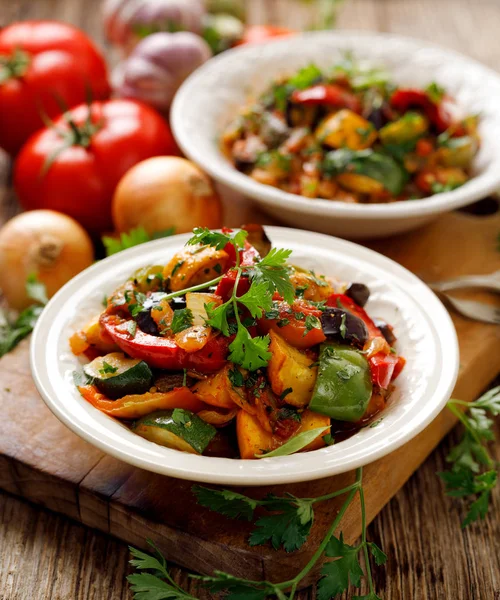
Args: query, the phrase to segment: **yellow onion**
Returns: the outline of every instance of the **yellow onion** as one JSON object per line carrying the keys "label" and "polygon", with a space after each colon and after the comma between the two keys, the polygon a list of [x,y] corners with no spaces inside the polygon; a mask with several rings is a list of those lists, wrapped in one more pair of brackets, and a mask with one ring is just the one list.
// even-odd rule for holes
{"label": "yellow onion", "polygon": [[190,232],[195,227],[219,228],[222,224],[222,204],[209,178],[195,165],[186,159],[169,156],[161,156],[145,160],[132,167],[121,179],[115,191],[112,208],[114,226],[120,232],[126,232],[141,226],[150,234],[174,227],[176,233]]}
{"label": "yellow onion", "polygon": [[46,287],[49,298],[63,285],[78,273],[92,264],[94,258],[92,242],[83,228],[70,217],[51,210],[34,210],[19,215],[8,221],[0,231],[0,289],[11,307],[20,310],[34,302],[27,297],[25,286],[27,278],[33,272]]}

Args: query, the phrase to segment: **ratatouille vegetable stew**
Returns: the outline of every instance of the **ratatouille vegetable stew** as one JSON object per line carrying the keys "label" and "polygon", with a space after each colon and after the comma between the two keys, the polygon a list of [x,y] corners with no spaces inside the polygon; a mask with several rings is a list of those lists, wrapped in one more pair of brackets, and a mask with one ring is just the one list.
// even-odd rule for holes
{"label": "ratatouille vegetable stew", "polygon": [[363,310],[371,292],[363,283],[347,283],[290,264],[291,250],[273,248],[261,225],[248,225],[237,231],[196,229],[190,241],[166,264],[141,268],[105,299],[105,310],[69,339],[72,352],[90,360],[74,378],[82,397],[99,410],[126,423],[137,435],[164,446],[196,454],[248,459],[317,449],[335,443],[371,422],[385,406],[405,361],[393,347],[396,339],[390,324],[372,318]]}
{"label": "ratatouille vegetable stew", "polygon": [[289,77],[276,81],[255,101],[249,103],[225,129],[221,139],[222,149],[237,169],[258,181],[304,197],[343,201],[350,203],[381,203],[422,198],[459,187],[471,177],[471,165],[479,146],[478,116],[466,115],[447,92],[435,82],[423,89],[400,87],[391,82],[385,70],[358,65],[350,56],[346,58],[326,73],[312,63]]}

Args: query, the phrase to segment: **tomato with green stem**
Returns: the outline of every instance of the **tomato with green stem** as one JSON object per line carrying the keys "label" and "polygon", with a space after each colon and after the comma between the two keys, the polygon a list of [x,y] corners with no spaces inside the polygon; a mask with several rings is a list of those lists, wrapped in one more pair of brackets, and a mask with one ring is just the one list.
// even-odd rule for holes
{"label": "tomato with green stem", "polygon": [[81,104],[89,94],[95,100],[105,100],[110,93],[105,61],[90,39],[81,31],[68,24],[52,21],[27,21],[12,24],[0,31],[0,147],[15,155],[34,132],[43,127],[42,112],[52,118],[62,113],[58,99],[70,107]]}
{"label": "tomato with green stem", "polygon": [[177,153],[177,148],[168,125],[153,109],[137,101],[118,99],[104,102],[94,102],[89,105],[83,104],[62,115],[54,122],[30,138],[21,151],[14,166],[14,183],[21,205],[26,209],[52,209],[69,215],[91,232],[98,233],[113,229],[111,206],[114,191],[122,176],[133,166],[143,160],[157,155]]}

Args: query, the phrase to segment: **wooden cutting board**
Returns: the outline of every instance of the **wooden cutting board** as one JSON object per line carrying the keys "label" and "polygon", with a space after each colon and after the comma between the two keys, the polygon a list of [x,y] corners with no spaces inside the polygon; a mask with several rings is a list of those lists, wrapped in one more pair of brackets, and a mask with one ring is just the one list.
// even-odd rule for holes
{"label": "wooden cutting board", "polygon": [[[24,340],[15,351],[0,360],[0,410],[3,418],[0,433],[0,487],[8,491],[142,548],[147,537],[153,539],[171,561],[199,572],[210,572],[215,568],[252,579],[284,580],[290,578],[305,564],[338,511],[342,498],[317,506],[315,524],[310,539],[300,551],[290,554],[264,547],[250,548],[246,542],[250,528],[249,524],[224,518],[198,506],[191,492],[191,483],[153,474],[128,465],[106,455],[78,438],[52,415],[39,396],[31,379],[28,358],[29,340]],[[497,247],[500,228],[500,214],[483,218],[455,212],[443,217],[421,230],[368,245],[398,261],[424,279],[431,280],[462,274],[487,273],[500,269],[500,254]],[[445,409],[427,429],[399,450],[365,468],[364,479],[369,521],[373,518],[406,481],[453,426],[456,419]],[[475,322],[453,315],[460,342],[461,361],[459,377],[454,396],[467,400],[475,399],[500,371],[500,327]],[[271,491],[280,494],[287,491],[300,496],[313,496],[339,489],[354,480],[354,473],[342,475],[313,482],[268,488],[239,489],[258,498]],[[359,504],[355,502],[343,518],[342,529],[348,542],[354,541],[360,533]],[[247,219],[269,222],[264,216],[251,211]]]}

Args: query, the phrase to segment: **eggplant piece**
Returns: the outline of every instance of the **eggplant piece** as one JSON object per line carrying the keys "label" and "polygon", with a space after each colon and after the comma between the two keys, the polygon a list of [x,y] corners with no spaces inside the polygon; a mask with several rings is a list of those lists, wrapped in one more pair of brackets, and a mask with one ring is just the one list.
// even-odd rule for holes
{"label": "eggplant piece", "polygon": [[196,380],[188,375],[186,375],[186,380],[184,384],[184,372],[162,372],[153,380],[153,386],[157,388],[157,392],[163,393],[167,393],[176,388],[182,387],[185,385],[188,387],[192,386]]}
{"label": "eggplant piece", "polygon": [[248,232],[247,240],[251,245],[255,247],[259,254],[262,259],[268,254],[271,249],[272,245],[271,241],[268,237],[263,226],[260,224],[244,224],[241,228]]}
{"label": "eggplant piece", "polygon": [[358,306],[363,307],[366,305],[370,296],[370,291],[368,287],[364,284],[360,283],[351,283],[345,291],[345,295],[351,298]]}
{"label": "eggplant piece", "polygon": [[137,314],[135,318],[137,325],[142,332],[155,336],[159,336],[159,331],[158,327],[156,323],[153,319],[151,315],[151,309],[148,309]]}
{"label": "eggplant piece", "polygon": [[232,146],[232,155],[235,167],[242,172],[249,172],[254,166],[260,154],[266,151],[268,148],[259,137],[252,135],[245,139],[239,140]]}
{"label": "eggplant piece", "polygon": [[276,148],[288,138],[290,134],[290,130],[287,123],[272,113],[265,113],[263,119],[260,131],[260,136],[269,149],[273,149]]}
{"label": "eggplant piece", "polygon": [[383,336],[388,343],[391,347],[397,340],[396,336],[394,334],[392,326],[388,324],[385,320],[378,318],[374,318],[373,321],[376,326],[381,332]]}
{"label": "eggplant piece", "polygon": [[334,340],[338,342],[353,345],[358,347],[362,347],[368,339],[368,331],[364,322],[358,317],[343,309],[333,307],[329,307],[321,313],[321,322],[323,332],[328,340]]}

